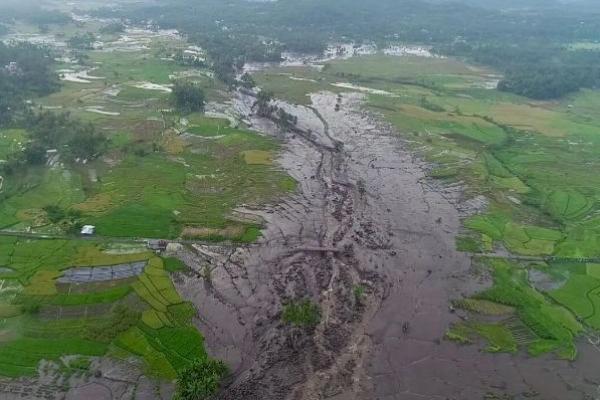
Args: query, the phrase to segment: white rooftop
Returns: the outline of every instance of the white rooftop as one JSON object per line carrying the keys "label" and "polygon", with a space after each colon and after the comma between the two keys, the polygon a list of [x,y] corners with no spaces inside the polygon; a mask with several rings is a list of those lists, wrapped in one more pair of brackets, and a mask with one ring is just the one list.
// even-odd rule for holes
{"label": "white rooftop", "polygon": [[89,225],[84,225],[81,230],[81,234],[84,235],[93,235],[95,232],[95,226]]}

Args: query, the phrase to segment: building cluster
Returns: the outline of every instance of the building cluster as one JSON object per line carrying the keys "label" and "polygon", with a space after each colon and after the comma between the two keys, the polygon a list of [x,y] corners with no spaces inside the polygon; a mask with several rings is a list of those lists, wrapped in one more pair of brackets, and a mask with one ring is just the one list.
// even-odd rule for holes
{"label": "building cluster", "polygon": [[20,73],[21,70],[20,69],[18,65],[18,63],[13,61],[8,64],[4,66],[4,71],[9,74],[11,75],[15,75]]}

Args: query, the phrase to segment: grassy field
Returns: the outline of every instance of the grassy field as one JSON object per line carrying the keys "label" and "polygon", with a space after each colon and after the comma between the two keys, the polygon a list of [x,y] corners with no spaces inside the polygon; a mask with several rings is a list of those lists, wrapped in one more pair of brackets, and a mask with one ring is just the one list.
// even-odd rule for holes
{"label": "grassy field", "polygon": [[212,118],[196,113],[195,113],[186,117],[189,121],[189,125],[186,129],[186,132],[195,135],[205,137],[218,137],[238,132],[233,126],[232,128],[229,120],[221,118]]}
{"label": "grassy field", "polygon": [[[90,196],[84,201],[72,206],[84,215],[85,220],[97,226],[98,234],[104,236],[177,237],[185,227],[211,228],[224,228],[231,224],[229,213],[236,205],[258,203],[272,197],[272,193],[281,193],[287,177],[264,161],[264,154],[277,149],[274,142],[246,131],[226,128],[229,133],[214,140],[190,138],[181,154],[174,157],[165,157],[160,154],[149,154],[145,156],[129,155],[117,166],[107,171],[100,181],[90,189]],[[253,162],[247,162],[248,155],[254,155]],[[207,132],[211,131],[209,127],[201,127]]]}
{"label": "grassy field", "polygon": [[25,137],[26,131],[19,129],[8,129],[6,130],[0,130],[0,160],[5,160],[8,156],[21,150],[25,144],[26,136]]}
{"label": "grassy field", "polygon": [[[457,239],[459,250],[483,255],[480,262],[493,274],[494,287],[470,299],[457,300],[455,306],[472,315],[469,322],[458,324],[449,329],[447,338],[463,343],[472,343],[481,338],[490,352],[515,352],[522,348],[534,355],[551,352],[568,359],[576,357],[575,338],[586,329],[600,329],[600,269],[595,265],[576,260],[581,257],[600,257],[600,180],[592,171],[600,167],[600,118],[597,112],[600,101],[600,91],[585,90],[556,102],[537,102],[495,90],[494,83],[500,78],[493,72],[450,59],[414,57],[389,57],[378,55],[328,62],[321,72],[311,68],[279,68],[256,73],[255,78],[260,86],[291,102],[308,105],[311,92],[326,90],[336,93],[341,90],[339,83],[344,83],[345,90],[365,93],[365,107],[390,121],[415,149],[434,165],[430,176],[449,183],[462,182],[467,198],[484,195],[490,204],[485,211],[464,220],[466,232]],[[516,255],[545,257],[552,256],[570,260],[573,264],[556,263],[531,265],[485,258],[485,253],[494,253],[498,250],[506,250]],[[534,287],[527,271],[540,269],[549,276],[549,287]]]}
{"label": "grassy field", "polygon": [[[105,236],[175,238],[187,230],[203,231],[208,239],[229,239],[246,241],[256,236],[255,227],[231,219],[230,213],[238,204],[257,204],[270,200],[296,187],[288,177],[274,167],[272,162],[278,147],[276,142],[232,124],[228,119],[212,118],[199,113],[183,116],[170,110],[169,89],[179,75],[202,85],[209,100],[219,100],[225,87],[202,70],[182,66],[165,56],[185,45],[179,38],[156,38],[144,48],[133,51],[88,51],[85,65],[64,64],[60,68],[85,69],[92,78],[82,77],[85,82],[64,82],[62,90],[45,98],[34,100],[45,108],[68,112],[76,118],[93,123],[108,136],[110,149],[104,158],[82,165],[61,165],[25,170],[3,178],[0,200],[0,228],[22,231],[57,234],[68,232],[74,222],[96,225],[98,234]],[[0,132],[0,160],[20,151],[27,134],[23,131],[7,130]],[[61,210],[65,217],[57,221],[47,214],[49,210]]]}
{"label": "grassy field", "polygon": [[21,171],[5,178],[3,190],[0,194],[2,200],[0,204],[0,227],[18,230],[25,230],[29,228],[36,228],[45,232],[51,225],[47,215],[43,208],[49,206],[67,208],[83,200],[85,196],[83,190],[81,177],[76,172],[61,168],[48,169],[44,168],[32,168],[26,171]]}

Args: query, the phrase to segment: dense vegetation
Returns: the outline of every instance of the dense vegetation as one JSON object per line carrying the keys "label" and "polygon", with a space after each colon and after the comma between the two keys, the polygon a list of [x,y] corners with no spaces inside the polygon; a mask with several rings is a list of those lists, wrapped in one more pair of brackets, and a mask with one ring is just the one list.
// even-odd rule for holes
{"label": "dense vegetation", "polygon": [[119,22],[114,22],[106,25],[101,28],[100,29],[100,33],[105,34],[116,34],[121,33],[125,31],[125,25]]}
{"label": "dense vegetation", "polygon": [[19,43],[5,44],[0,41],[0,127],[10,125],[17,115],[24,110],[24,101],[30,96],[37,96],[49,94],[58,88],[58,79],[52,68],[53,60],[50,50],[26,43]]}
{"label": "dense vegetation", "polygon": [[320,311],[318,306],[309,300],[303,300],[301,301],[292,301],[284,306],[282,314],[282,319],[285,323],[303,327],[314,327],[320,322]]}
{"label": "dense vegetation", "polygon": [[430,44],[443,54],[458,55],[496,67],[507,75],[499,87],[503,90],[539,99],[555,98],[584,87],[594,87],[599,83],[598,54],[590,51],[569,51],[566,46],[574,42],[596,41],[600,35],[600,20],[598,7],[590,3],[578,3],[579,6],[549,2],[542,4],[530,0],[520,7],[504,8],[496,2],[468,2],[464,4],[407,0],[381,0],[376,5],[358,0],[343,1],[285,0],[274,2],[250,2],[239,0],[224,2],[212,0],[199,3],[186,0],[179,0],[164,6],[146,6],[116,11],[106,9],[96,12],[101,15],[120,15],[124,13],[137,21],[151,20],[163,27],[176,27],[206,48],[212,59],[217,76],[231,84],[236,70],[245,60],[260,61],[279,60],[282,51],[293,51],[306,53],[320,53],[331,40],[373,41],[381,44],[403,42]]}
{"label": "dense vegetation", "polygon": [[0,6],[0,22],[11,23],[16,20],[18,20],[45,28],[49,25],[53,24],[58,25],[64,25],[72,20],[70,16],[62,12],[55,10],[51,10],[41,7],[38,2],[31,0],[25,0],[21,1],[15,0],[8,0],[1,3]]}
{"label": "dense vegetation", "polygon": [[551,99],[558,98],[582,88],[594,88],[600,84],[600,52],[592,50],[582,50],[574,51],[563,45],[537,40],[530,43],[518,42],[514,45],[498,43],[470,45],[465,43],[453,44],[439,47],[437,51],[447,54],[469,58],[479,63],[495,67],[505,72],[505,77],[499,84],[500,90],[536,99]]}
{"label": "dense vegetation", "polygon": [[80,50],[89,50],[93,48],[93,43],[95,42],[96,38],[94,34],[87,32],[89,33],[75,35],[69,39],[69,44],[73,49]]}
{"label": "dense vegetation", "polygon": [[179,82],[175,84],[172,93],[172,101],[176,109],[181,113],[186,114],[203,111],[205,103],[205,95],[202,88],[195,84],[187,82]]}
{"label": "dense vegetation", "polygon": [[36,145],[43,148],[50,149],[66,149],[61,153],[70,159],[84,158],[92,158],[102,151],[106,144],[106,140],[105,136],[96,131],[94,127],[91,123],[85,123],[72,119],[67,113],[59,114],[48,112],[43,112],[39,113],[31,113],[26,123],[27,129],[31,134],[31,140],[30,145]]}
{"label": "dense vegetation", "polygon": [[178,373],[177,382],[177,390],[174,397],[175,400],[204,400],[208,399],[217,392],[220,387],[222,378],[229,372],[227,367],[221,360],[214,360],[206,357],[194,360],[189,366]]}

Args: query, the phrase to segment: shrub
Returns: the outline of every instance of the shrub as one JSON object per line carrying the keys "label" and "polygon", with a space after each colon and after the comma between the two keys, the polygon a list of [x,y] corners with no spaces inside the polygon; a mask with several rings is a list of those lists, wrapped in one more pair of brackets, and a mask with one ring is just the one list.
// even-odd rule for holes
{"label": "shrub", "polygon": [[32,315],[36,315],[39,314],[41,308],[40,304],[36,303],[30,303],[22,306],[22,312],[26,314]]}
{"label": "shrub", "polygon": [[298,326],[314,327],[319,323],[320,317],[320,311],[317,305],[313,304],[310,300],[305,300],[298,303],[296,302],[292,302],[284,306],[282,317],[283,321],[286,323]]}
{"label": "shrub", "polygon": [[359,285],[355,285],[353,288],[353,292],[355,300],[355,301],[357,304],[361,304],[363,299],[365,295],[365,289],[363,286]]}
{"label": "shrub", "polygon": [[57,206],[53,205],[50,205],[43,208],[44,210],[47,214],[48,218],[51,222],[56,223],[62,220],[66,217],[66,214],[64,210]]}
{"label": "shrub", "polygon": [[165,257],[167,258],[163,258],[165,270],[169,272],[174,272],[183,271],[187,268],[185,264],[180,260],[176,258],[170,257]]}
{"label": "shrub", "polygon": [[482,248],[481,244],[479,241],[472,237],[465,236],[461,236],[456,239],[457,250],[462,252],[477,253],[482,253]]}
{"label": "shrub", "polygon": [[208,399],[219,390],[222,380],[229,372],[228,367],[221,361],[208,358],[198,358],[191,363],[190,366],[178,372],[177,380],[176,384],[177,388],[174,396],[174,400],[201,400]]}

